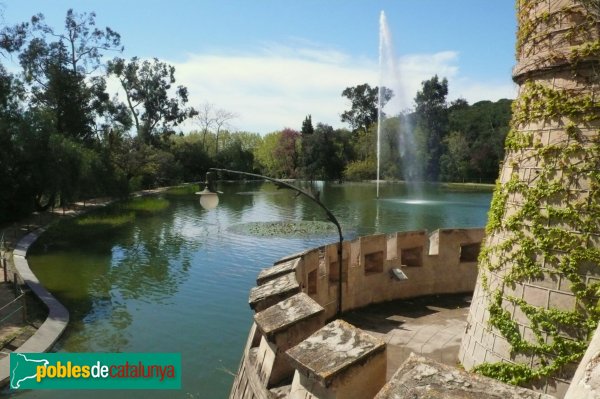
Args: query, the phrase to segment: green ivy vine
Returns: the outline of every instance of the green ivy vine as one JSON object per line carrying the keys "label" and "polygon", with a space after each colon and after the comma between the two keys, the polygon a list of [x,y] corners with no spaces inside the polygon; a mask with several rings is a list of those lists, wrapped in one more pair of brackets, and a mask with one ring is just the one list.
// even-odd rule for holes
{"label": "green ivy vine", "polygon": [[[516,362],[482,363],[475,368],[476,372],[513,384],[521,384],[557,373],[566,365],[581,359],[600,320],[600,282],[587,282],[585,276],[588,271],[600,276],[600,130],[597,126],[600,119],[600,78],[596,72],[580,88],[554,87],[551,81],[529,80],[522,84],[519,98],[514,101],[511,128],[506,140],[505,176],[496,185],[486,227],[487,240],[481,251],[479,259],[481,286],[487,298],[490,326],[510,343],[512,355],[521,354],[536,360],[535,367]],[[578,22],[564,36],[575,44],[569,47],[568,58],[574,80],[580,79],[582,61],[595,62],[596,71],[600,70],[600,39],[598,35],[599,14],[589,12],[589,6],[600,2],[596,0],[573,0],[573,7],[565,7],[554,12],[539,12],[543,0],[517,0],[519,31],[517,37],[517,53],[519,57],[528,57],[521,52],[529,41],[543,39],[565,15],[578,14]],[[549,279],[564,282],[575,298],[576,305],[570,310],[534,306],[514,294],[516,287],[526,283]],[[537,130],[531,126],[539,123],[564,132],[562,139],[549,141],[544,130]],[[512,309],[519,310],[526,318],[531,334],[525,337],[523,326],[513,318]]]}
{"label": "green ivy vine", "polygon": [[546,36],[549,30],[560,30],[560,25],[565,18],[570,18],[575,21],[580,21],[565,32],[564,39],[570,43],[584,43],[581,49],[575,44],[575,54],[571,53],[571,58],[580,58],[576,51],[581,50],[594,52],[593,44],[589,42],[598,39],[590,35],[590,26],[597,22],[597,11],[600,7],[600,0],[576,0],[572,2],[580,7],[572,7],[566,6],[554,11],[535,12],[542,6],[547,5],[547,0],[516,0],[517,18],[519,26],[516,39],[516,58],[527,58],[535,49],[533,45],[525,52],[526,43],[538,42]]}

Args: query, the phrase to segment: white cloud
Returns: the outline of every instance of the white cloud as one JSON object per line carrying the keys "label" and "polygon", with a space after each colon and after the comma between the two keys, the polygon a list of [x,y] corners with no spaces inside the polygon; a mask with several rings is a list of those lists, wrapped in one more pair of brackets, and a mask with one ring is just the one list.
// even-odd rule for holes
{"label": "white cloud", "polygon": [[455,81],[450,83],[450,90],[449,99],[453,100],[457,98],[465,98],[472,104],[478,101],[487,100],[496,101],[503,98],[515,99],[518,93],[518,86],[510,81],[505,83],[491,82],[479,82],[466,78],[460,78]]}
{"label": "white cloud", "polygon": [[[376,86],[379,81],[379,69],[377,61],[352,57],[337,50],[323,48],[310,43],[299,42],[295,47],[274,43],[267,44],[258,52],[237,53],[227,52],[207,54],[191,54],[184,62],[172,63],[176,68],[177,82],[189,88],[191,106],[208,102],[239,115],[232,123],[236,129],[266,133],[288,127],[299,129],[305,116],[311,114],[314,122],[324,122],[336,127],[342,127],[339,116],[350,104],[340,95],[344,88],[364,83]],[[459,54],[451,51],[432,54],[421,54],[404,56],[398,60],[399,83],[383,82],[395,91],[396,97],[386,108],[388,115],[412,107],[413,99],[422,82],[435,74],[449,79],[450,85],[449,99],[463,97],[472,102],[484,99],[494,100],[504,97],[514,97],[513,84],[492,84],[474,81],[460,75]]]}
{"label": "white cloud", "polygon": [[234,123],[238,129],[256,131],[263,133],[289,127],[298,129],[306,115],[311,114],[314,122],[325,122],[339,127],[339,115],[347,106],[340,94],[345,87],[362,83],[376,81],[377,69],[375,65],[363,61],[357,62],[338,52],[331,52],[310,48],[292,48],[280,46],[269,46],[267,50],[257,55],[191,55],[185,62],[176,64],[177,80],[189,88],[191,104],[198,104],[208,101],[220,107],[237,113],[239,117]]}

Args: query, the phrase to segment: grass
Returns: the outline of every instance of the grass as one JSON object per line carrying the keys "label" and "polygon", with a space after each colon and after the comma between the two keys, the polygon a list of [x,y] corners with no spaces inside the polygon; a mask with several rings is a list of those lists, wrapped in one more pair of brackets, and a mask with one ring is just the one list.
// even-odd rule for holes
{"label": "grass", "polygon": [[133,221],[135,218],[135,212],[127,212],[129,213],[113,215],[109,214],[96,214],[84,216],[76,219],[76,224],[80,226],[97,226],[114,227],[118,227]]}
{"label": "grass", "polygon": [[450,189],[470,190],[481,191],[481,190],[488,191],[493,191],[495,184],[481,183],[440,183],[441,187],[446,187]]}
{"label": "grass", "polygon": [[81,243],[102,235],[111,234],[113,230],[129,224],[135,220],[135,212],[132,211],[116,213],[107,209],[102,209],[74,219],[64,219],[55,224],[44,234],[40,238],[38,242],[44,244],[49,243],[60,246],[65,245],[69,242]]}
{"label": "grass", "polygon": [[169,201],[163,198],[151,197],[139,197],[126,202],[122,205],[122,209],[139,212],[147,212],[149,213],[161,211],[169,207]]}
{"label": "grass", "polygon": [[60,219],[50,227],[46,233],[41,236],[32,249],[34,253],[38,251],[46,251],[48,247],[59,248],[66,248],[74,245],[79,246],[98,241],[101,237],[115,234],[123,228],[133,223],[138,216],[150,215],[168,208],[170,204],[168,200],[156,197],[139,197],[127,201],[119,202],[109,206],[91,211],[79,217],[73,218]]}
{"label": "grass", "polygon": [[181,196],[185,196],[194,194],[195,192],[200,191],[198,184],[187,184],[179,186],[170,188],[166,191],[167,196],[168,195]]}

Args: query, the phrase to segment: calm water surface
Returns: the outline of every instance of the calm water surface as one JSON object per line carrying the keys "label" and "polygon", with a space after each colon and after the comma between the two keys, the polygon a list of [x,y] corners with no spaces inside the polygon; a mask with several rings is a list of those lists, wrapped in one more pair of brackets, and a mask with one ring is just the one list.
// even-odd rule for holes
{"label": "calm water surface", "polygon": [[[169,208],[151,215],[137,215],[135,222],[124,226],[99,239],[65,243],[46,242],[42,237],[30,256],[30,265],[44,285],[60,299],[71,312],[71,322],[66,333],[56,346],[55,351],[80,352],[179,352],[182,356],[182,391],[32,391],[14,396],[21,398],[164,398],[226,398],[244,346],[252,315],[247,303],[248,295],[259,271],[285,255],[336,241],[336,235],[302,238],[262,238],[232,233],[228,227],[245,222],[295,220],[325,220],[322,211],[312,203],[286,190],[277,190],[270,183],[222,183],[218,189],[224,191],[219,207],[212,211],[204,211],[193,196],[165,196],[170,202]],[[435,229],[443,227],[480,227],[484,225],[491,198],[491,191],[465,191],[444,189],[434,186],[424,189],[421,194],[410,194],[402,184],[385,184],[380,187],[380,200],[375,200],[375,184],[341,184],[317,183],[323,201],[341,221],[347,240],[360,235],[416,229]]]}

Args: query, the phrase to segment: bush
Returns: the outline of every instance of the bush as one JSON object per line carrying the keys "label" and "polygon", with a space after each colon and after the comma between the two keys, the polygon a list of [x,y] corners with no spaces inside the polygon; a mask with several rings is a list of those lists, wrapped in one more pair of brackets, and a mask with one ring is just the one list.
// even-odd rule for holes
{"label": "bush", "polygon": [[376,178],[376,161],[373,159],[369,159],[362,161],[356,161],[349,163],[344,171],[344,179],[354,181],[365,180],[371,180]]}

